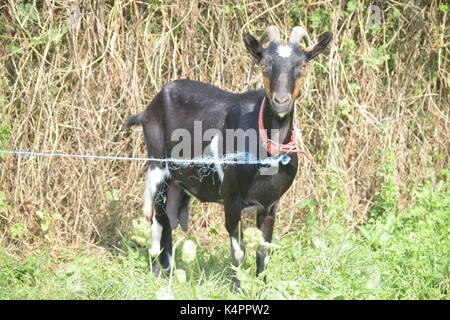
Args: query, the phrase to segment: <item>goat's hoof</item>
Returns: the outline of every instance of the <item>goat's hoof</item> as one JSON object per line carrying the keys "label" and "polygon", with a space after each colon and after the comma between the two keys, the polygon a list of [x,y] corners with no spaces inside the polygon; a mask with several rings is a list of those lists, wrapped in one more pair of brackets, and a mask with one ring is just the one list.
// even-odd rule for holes
{"label": "goat's hoof", "polygon": [[158,260],[159,259],[152,259],[151,262],[151,270],[154,275],[160,278],[163,277],[168,277],[170,274],[170,269],[169,267],[165,268],[162,266]]}
{"label": "goat's hoof", "polygon": [[150,269],[153,274],[158,277],[162,276],[161,275],[161,269],[159,264],[157,260],[158,259],[152,259],[150,262],[151,267]]}
{"label": "goat's hoof", "polygon": [[245,290],[241,288],[241,284],[239,279],[237,277],[233,277],[232,280],[232,290],[234,294],[242,295],[246,296],[248,295],[246,291]]}

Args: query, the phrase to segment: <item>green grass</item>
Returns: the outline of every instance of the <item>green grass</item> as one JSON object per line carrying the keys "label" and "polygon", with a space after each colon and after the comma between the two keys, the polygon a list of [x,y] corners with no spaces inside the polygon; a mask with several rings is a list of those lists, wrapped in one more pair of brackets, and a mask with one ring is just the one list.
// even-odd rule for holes
{"label": "green grass", "polygon": [[450,242],[450,185],[442,180],[438,182],[432,181],[411,191],[416,199],[408,208],[398,213],[393,210],[387,210],[383,214],[378,208],[366,225],[349,231],[342,223],[335,222],[325,228],[319,224],[313,210],[300,231],[292,232],[280,239],[275,236],[274,242],[283,247],[273,251],[267,273],[267,285],[255,276],[254,249],[249,249],[245,264],[237,271],[247,295],[234,295],[230,289],[229,242],[211,251],[198,247],[196,260],[191,266],[182,262],[179,243],[176,258],[176,267],[186,271],[188,281],[175,277],[169,279],[157,278],[149,271],[146,250],[124,244],[126,255],[101,249],[78,250],[68,249],[56,253],[39,252],[20,259],[0,249],[0,299],[152,299],[168,297],[165,293],[170,289],[171,296],[176,299],[348,299],[449,299],[450,276],[449,272]]}

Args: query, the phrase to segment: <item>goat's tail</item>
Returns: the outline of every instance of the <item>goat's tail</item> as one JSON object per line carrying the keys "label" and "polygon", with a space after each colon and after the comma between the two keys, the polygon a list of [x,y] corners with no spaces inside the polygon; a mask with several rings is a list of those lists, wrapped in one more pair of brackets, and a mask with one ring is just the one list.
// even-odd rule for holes
{"label": "goat's tail", "polygon": [[128,128],[132,126],[142,124],[143,122],[143,118],[144,112],[142,112],[140,113],[135,115],[128,118],[126,124],[126,128]]}

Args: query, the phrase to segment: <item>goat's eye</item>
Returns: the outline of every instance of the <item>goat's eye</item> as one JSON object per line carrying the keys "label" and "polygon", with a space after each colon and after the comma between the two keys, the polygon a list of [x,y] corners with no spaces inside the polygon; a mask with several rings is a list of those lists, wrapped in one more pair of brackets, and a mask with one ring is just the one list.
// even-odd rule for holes
{"label": "goat's eye", "polygon": [[300,64],[295,67],[295,72],[299,74],[303,71],[304,68],[304,64]]}

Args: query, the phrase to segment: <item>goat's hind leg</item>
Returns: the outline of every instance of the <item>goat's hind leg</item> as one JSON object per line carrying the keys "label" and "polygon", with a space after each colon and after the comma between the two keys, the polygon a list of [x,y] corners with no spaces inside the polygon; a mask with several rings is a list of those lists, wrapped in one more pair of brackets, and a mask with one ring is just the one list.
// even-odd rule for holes
{"label": "goat's hind leg", "polygon": [[[146,187],[144,195],[144,215],[152,219],[151,236],[151,247],[149,252],[154,273],[159,274],[161,270],[168,272],[171,266],[172,238],[170,223],[166,213],[166,200],[167,188],[170,181],[170,174],[167,162],[155,161],[150,161],[148,170]],[[143,114],[142,119],[143,131],[148,154],[149,158],[162,159],[166,157],[164,130],[164,122],[162,118],[160,95],[158,95],[151,103],[149,109]],[[151,107],[152,113],[147,113]]]}
{"label": "goat's hind leg", "polygon": [[[155,205],[156,209],[155,219],[153,223],[158,226],[154,229],[158,228],[162,232],[157,236],[159,236],[160,252],[158,256],[158,260],[155,259],[152,263],[153,270],[157,272],[159,267],[161,267],[164,273],[169,274],[171,270],[172,266],[172,229],[167,214],[163,210],[159,211],[159,206],[163,207],[166,205],[163,203]],[[159,239],[155,239],[155,244],[157,240]]]}
{"label": "goat's hind leg", "polygon": [[151,164],[148,171],[146,191],[144,205],[144,214],[149,215],[153,214],[151,232],[151,247],[149,251],[152,261],[152,267],[154,272],[159,274],[161,268],[165,272],[170,271],[171,264],[172,242],[172,231],[169,219],[166,213],[166,197],[169,180],[167,168]]}
{"label": "goat's hind leg", "polygon": [[[144,194],[144,203],[143,210],[144,216],[152,219],[151,236],[151,247],[149,251],[153,270],[156,274],[160,273],[161,266],[164,272],[170,269],[172,245],[172,240],[170,222],[166,213],[166,197],[170,176],[167,163],[162,162],[150,161],[147,175],[146,186]],[[153,156],[153,146],[145,134],[149,157]],[[158,153],[157,158],[162,158],[162,154]],[[146,132],[144,126],[144,134]]]}

